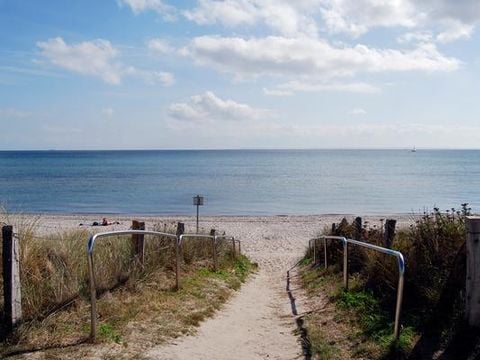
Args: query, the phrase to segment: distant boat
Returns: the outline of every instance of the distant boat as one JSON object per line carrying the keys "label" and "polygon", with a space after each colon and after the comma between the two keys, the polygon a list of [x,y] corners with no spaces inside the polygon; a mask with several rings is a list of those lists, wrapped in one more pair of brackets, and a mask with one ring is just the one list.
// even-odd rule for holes
{"label": "distant boat", "polygon": [[411,150],[411,152],[416,152],[416,150],[415,145]]}

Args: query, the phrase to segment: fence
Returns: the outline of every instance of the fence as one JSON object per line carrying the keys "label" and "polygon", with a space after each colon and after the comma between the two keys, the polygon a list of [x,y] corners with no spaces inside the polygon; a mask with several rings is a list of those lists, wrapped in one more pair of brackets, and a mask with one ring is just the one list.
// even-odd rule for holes
{"label": "fence", "polygon": [[405,265],[404,257],[401,252],[360,241],[338,236],[323,236],[309,241],[309,246],[313,253],[313,263],[316,264],[318,255],[317,246],[319,240],[323,242],[324,256],[324,265],[326,269],[328,266],[328,253],[327,240],[333,240],[340,241],[343,245],[343,284],[346,290],[348,288],[348,267],[349,263],[348,252],[348,248],[349,244],[363,247],[396,257],[397,261],[399,274],[398,278],[397,293],[395,312],[394,335],[398,340],[400,333],[400,319],[403,296]]}
{"label": "fence", "polygon": [[[180,289],[181,283],[180,264],[182,260],[182,254],[181,250],[184,238],[202,238],[211,239],[212,243],[214,269],[217,270],[217,244],[222,240],[226,240],[231,241],[233,258],[236,258],[236,244],[238,244],[238,254],[241,254],[241,242],[233,237],[227,236],[220,236],[214,235],[215,231],[212,229],[212,235],[187,234],[183,234],[184,228],[183,223],[179,223],[177,229],[177,234],[173,234],[164,232],[141,230],[126,230],[102,232],[90,236],[87,243],[87,253],[90,295],[91,309],[91,318],[90,339],[95,342],[96,336],[97,315],[96,304],[97,294],[95,277],[94,254],[95,243],[98,239],[115,236],[126,235],[132,235],[133,255],[134,259],[143,265],[144,256],[143,258],[145,244],[144,235],[150,235],[157,238],[170,239],[175,249],[175,285],[176,289]],[[11,332],[16,325],[21,321],[22,314],[21,301],[21,287],[19,267],[19,256],[18,237],[16,237],[12,226],[2,226],[2,249],[4,308],[5,327],[7,332]],[[143,223],[137,224],[139,228],[144,227]]]}

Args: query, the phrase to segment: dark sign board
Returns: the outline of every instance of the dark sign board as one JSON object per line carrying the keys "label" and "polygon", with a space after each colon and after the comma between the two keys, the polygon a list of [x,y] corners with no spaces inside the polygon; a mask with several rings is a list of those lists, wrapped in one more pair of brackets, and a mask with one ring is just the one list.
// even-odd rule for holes
{"label": "dark sign board", "polygon": [[193,205],[199,206],[203,206],[204,204],[204,197],[199,195],[193,197]]}

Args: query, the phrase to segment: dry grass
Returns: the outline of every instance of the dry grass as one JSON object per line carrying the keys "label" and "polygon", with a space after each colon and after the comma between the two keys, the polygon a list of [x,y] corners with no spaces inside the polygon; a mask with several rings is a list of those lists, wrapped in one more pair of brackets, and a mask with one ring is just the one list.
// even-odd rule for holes
{"label": "dry grass", "polygon": [[[244,256],[234,262],[231,252],[231,244],[222,242],[218,245],[219,257],[219,269],[216,273],[211,270],[213,249],[210,242],[200,239],[186,239],[183,249],[184,262],[181,275],[182,290],[174,291],[175,248],[172,239],[145,236],[145,262],[143,268],[132,259],[131,236],[119,236],[99,239],[95,246],[94,259],[97,290],[101,296],[98,302],[99,325],[98,332],[100,341],[127,344],[139,342],[148,346],[188,332],[223,303],[230,294],[232,289],[238,288],[250,269],[250,264]],[[85,339],[89,332],[88,277],[86,246],[88,235],[87,231],[73,231],[45,236],[35,236],[36,222],[14,225],[20,244],[20,268],[22,283],[22,304],[25,321],[0,349],[4,352],[19,351],[50,346],[57,347],[78,343]],[[173,233],[173,229],[165,229],[162,225],[161,230]],[[139,333],[138,329],[149,329]],[[141,334],[142,339],[135,339]]]}

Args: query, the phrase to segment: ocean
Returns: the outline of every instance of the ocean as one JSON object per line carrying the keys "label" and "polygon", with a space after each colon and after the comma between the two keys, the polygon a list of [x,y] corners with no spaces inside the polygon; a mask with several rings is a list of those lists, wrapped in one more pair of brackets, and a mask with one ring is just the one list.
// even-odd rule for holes
{"label": "ocean", "polygon": [[178,150],[160,151],[0,151],[0,203],[10,212],[80,214],[84,213],[113,214],[178,215],[195,214],[191,196],[202,194],[206,204],[200,208],[200,214],[219,215],[271,215],[350,214],[375,215],[401,213],[418,213],[435,206],[442,209],[459,208],[461,203],[469,203],[474,211],[480,211],[480,150],[418,150],[414,152],[406,150]]}

